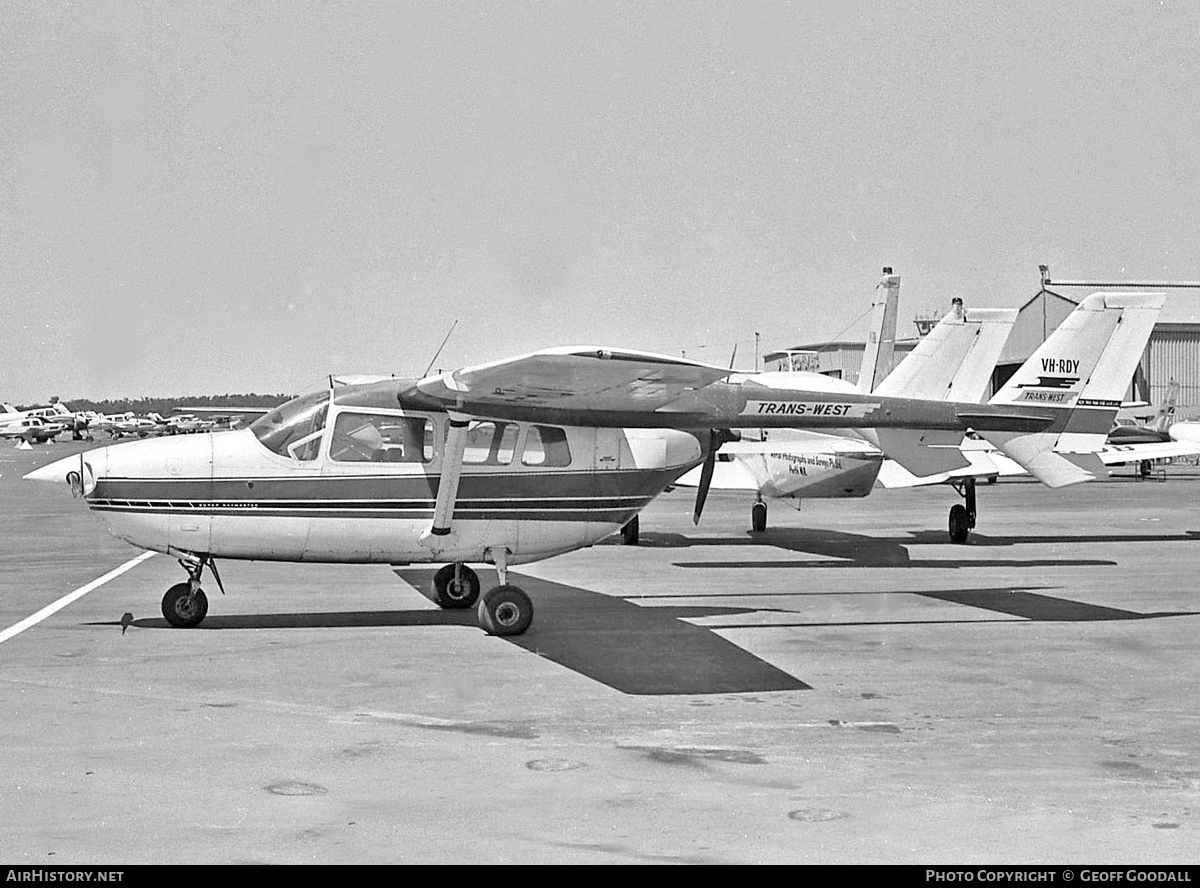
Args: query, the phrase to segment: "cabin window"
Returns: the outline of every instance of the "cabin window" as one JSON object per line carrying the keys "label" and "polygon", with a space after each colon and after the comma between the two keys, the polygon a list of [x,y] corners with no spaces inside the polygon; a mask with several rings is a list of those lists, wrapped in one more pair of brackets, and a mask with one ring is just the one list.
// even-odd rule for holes
{"label": "cabin window", "polygon": [[561,428],[537,425],[531,425],[527,433],[522,458],[522,465],[551,468],[564,467],[570,465],[571,457],[566,432]]}
{"label": "cabin window", "polygon": [[251,424],[249,428],[267,449],[280,455],[303,461],[314,460],[318,453],[322,434],[326,423],[329,404],[329,391],[323,390],[296,398],[267,413]]}
{"label": "cabin window", "polygon": [[431,420],[423,417],[408,417],[391,414],[376,414],[344,412],[337,417],[330,445],[330,456],[334,461],[350,462],[429,463],[433,457],[434,426]]}
{"label": "cabin window", "polygon": [[467,432],[467,441],[463,458],[464,464],[501,465],[509,465],[513,460],[516,448],[518,428],[514,423],[495,421],[472,421]]}

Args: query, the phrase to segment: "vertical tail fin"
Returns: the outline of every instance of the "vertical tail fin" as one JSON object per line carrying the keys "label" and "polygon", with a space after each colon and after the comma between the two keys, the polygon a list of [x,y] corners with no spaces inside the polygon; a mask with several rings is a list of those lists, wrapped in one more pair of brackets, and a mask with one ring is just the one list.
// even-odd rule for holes
{"label": "vertical tail fin", "polygon": [[859,375],[858,387],[861,392],[869,394],[887,377],[893,366],[897,319],[900,276],[892,274],[891,267],[884,267],[882,278],[876,287],[872,310],[872,320]]}
{"label": "vertical tail fin", "polygon": [[[973,309],[968,313],[956,299],[955,306],[877,388],[875,394],[888,396],[978,403],[985,395],[993,370],[1018,314],[1017,309]],[[960,432],[880,428],[876,430],[877,442],[887,455],[914,475],[927,476],[965,467],[970,463],[958,448],[963,436]]]}
{"label": "vertical tail fin", "polygon": [[973,309],[968,313],[957,299],[954,307],[875,390],[875,395],[978,403],[984,396],[994,368],[1018,314],[1017,309]]}
{"label": "vertical tail fin", "polygon": [[[1085,298],[989,402],[993,405],[1038,406],[1057,418],[1047,430],[1036,434],[989,432],[984,437],[1050,487],[1059,487],[1093,479],[1103,468],[1095,454],[1103,445],[1144,350],[1166,297],[1159,293],[1095,293]],[[1076,455],[1069,460],[1063,454]]]}
{"label": "vertical tail fin", "polygon": [[1179,385],[1178,381],[1170,380],[1167,393],[1151,426],[1154,431],[1161,433],[1167,433],[1174,421]]}

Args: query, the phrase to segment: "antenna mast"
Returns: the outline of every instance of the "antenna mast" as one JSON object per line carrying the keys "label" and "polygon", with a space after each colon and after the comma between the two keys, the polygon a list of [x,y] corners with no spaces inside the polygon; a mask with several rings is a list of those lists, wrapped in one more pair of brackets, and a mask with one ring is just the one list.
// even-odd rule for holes
{"label": "antenna mast", "polygon": [[423,377],[427,376],[444,347],[453,332],[459,321],[456,319],[451,326],[450,330],[448,331],[441,344],[433,356],[423,374]]}

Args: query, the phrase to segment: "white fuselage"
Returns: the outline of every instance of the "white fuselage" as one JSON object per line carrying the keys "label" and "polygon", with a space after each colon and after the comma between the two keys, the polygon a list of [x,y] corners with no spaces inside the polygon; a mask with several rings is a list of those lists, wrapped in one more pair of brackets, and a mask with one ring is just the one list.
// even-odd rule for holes
{"label": "white fuselage", "polygon": [[[547,427],[516,423],[504,451],[468,451],[453,514],[452,534],[432,548],[420,538],[431,524],[444,455],[447,415],[394,411],[385,418],[401,422],[424,422],[424,451],[417,461],[353,461],[337,453],[334,431],[366,411],[333,406],[324,430],[313,434],[312,450],[283,455],[266,448],[251,430],[148,439],[104,447],[59,461],[29,476],[49,480],[67,480],[67,473],[79,471],[88,505],[100,515],[114,535],[137,546],[155,551],[229,558],[314,562],[397,563],[489,561],[488,549],[506,548],[509,564],[533,561],[592,544],[614,533],[681,474],[703,458],[698,437],[683,431],[555,427],[568,464],[546,467],[547,455],[532,442],[533,428],[548,436]],[[400,446],[381,452],[399,458]]]}

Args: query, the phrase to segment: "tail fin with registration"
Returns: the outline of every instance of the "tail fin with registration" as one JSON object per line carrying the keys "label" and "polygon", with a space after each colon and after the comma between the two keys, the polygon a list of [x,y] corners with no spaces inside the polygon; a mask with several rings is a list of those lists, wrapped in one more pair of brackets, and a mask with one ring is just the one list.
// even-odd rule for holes
{"label": "tail fin with registration", "polygon": [[1147,344],[1166,296],[1159,293],[1096,293],[1086,297],[989,402],[993,405],[1037,406],[1056,418],[1047,430],[1035,433],[984,431],[984,437],[1045,484],[1056,488],[1091,480],[1105,471],[1096,453],[1105,445],[1107,435]]}

